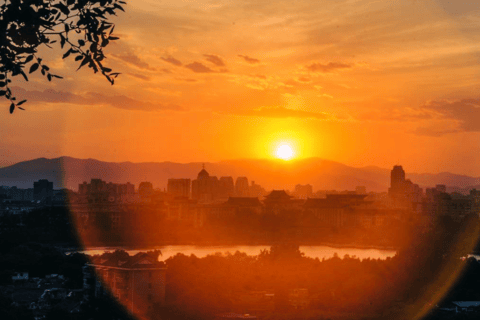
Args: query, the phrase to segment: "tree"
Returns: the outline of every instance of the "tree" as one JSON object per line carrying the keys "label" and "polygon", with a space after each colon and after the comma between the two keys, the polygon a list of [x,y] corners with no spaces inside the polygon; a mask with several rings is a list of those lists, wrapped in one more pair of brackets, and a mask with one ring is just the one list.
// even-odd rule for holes
{"label": "tree", "polygon": [[50,49],[54,49],[54,44],[64,51],[63,59],[70,56],[80,63],[78,69],[86,65],[96,73],[100,72],[112,85],[119,74],[104,66],[102,62],[105,58],[103,50],[110,42],[119,38],[112,35],[114,28],[114,24],[108,20],[110,15],[115,15],[118,10],[124,11],[122,6],[126,3],[121,0],[2,0],[3,4],[0,5],[0,95],[10,101],[10,114],[17,108],[24,110],[21,106],[27,100],[17,101],[9,86],[13,78],[20,75],[28,82],[27,73],[39,72],[50,81],[54,78],[62,78],[61,76],[51,73],[49,68],[38,54],[38,49],[44,46]]}

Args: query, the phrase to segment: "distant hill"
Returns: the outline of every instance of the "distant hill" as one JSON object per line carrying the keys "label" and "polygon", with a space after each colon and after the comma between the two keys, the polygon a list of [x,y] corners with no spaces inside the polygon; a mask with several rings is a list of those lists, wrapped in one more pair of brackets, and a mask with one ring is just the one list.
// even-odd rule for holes
{"label": "distant hill", "polygon": [[[118,183],[130,182],[136,185],[143,181],[149,181],[153,183],[154,187],[165,188],[168,178],[186,178],[195,179],[198,173],[202,168],[202,163],[182,163],[164,162],[157,163],[105,162],[93,159],[80,159],[69,157],[62,157],[53,159],[40,158],[15,164],[4,168],[0,168],[0,185],[15,186],[22,188],[29,188],[33,186],[33,182],[43,178],[54,182],[54,188],[64,187],[77,189],[79,184],[92,178],[99,178],[106,181]],[[240,176],[244,176],[267,189],[293,189],[296,184],[312,184],[315,190],[353,190],[357,185],[365,186],[368,191],[387,191],[390,178],[390,169],[374,167],[354,168],[337,162],[315,158],[310,158],[290,161],[258,159],[232,160],[204,164],[206,169],[212,176],[231,176],[235,179]],[[432,174],[407,174],[407,178],[424,187],[434,186],[438,184],[445,184],[455,189],[464,188],[480,184],[480,178],[476,178],[448,173]]]}

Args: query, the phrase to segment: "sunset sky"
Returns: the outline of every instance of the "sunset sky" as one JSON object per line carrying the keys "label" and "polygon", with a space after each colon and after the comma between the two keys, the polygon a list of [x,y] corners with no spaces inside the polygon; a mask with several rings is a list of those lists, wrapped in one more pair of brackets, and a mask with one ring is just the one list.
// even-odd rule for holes
{"label": "sunset sky", "polygon": [[470,0],[460,4],[445,0],[365,1],[361,0],[337,1],[299,0],[295,1],[221,0],[204,1],[152,0],[132,0],[115,19],[115,34],[121,38],[106,49],[108,66],[121,73],[114,86],[86,67],[75,73],[78,63],[71,58],[61,60],[62,51],[43,50],[43,57],[53,72],[66,78],[49,82],[39,74],[33,75],[28,83],[17,77],[12,88],[18,99],[28,99],[24,110],[8,115],[8,100],[3,100],[3,115],[0,119],[0,166],[31,158],[67,156],[113,161],[149,162],[154,161],[194,162],[246,158],[273,158],[279,145],[290,145],[296,158],[318,157],[356,166],[374,165],[388,168],[401,163],[408,172],[451,172],[480,176],[480,7],[477,1]]}

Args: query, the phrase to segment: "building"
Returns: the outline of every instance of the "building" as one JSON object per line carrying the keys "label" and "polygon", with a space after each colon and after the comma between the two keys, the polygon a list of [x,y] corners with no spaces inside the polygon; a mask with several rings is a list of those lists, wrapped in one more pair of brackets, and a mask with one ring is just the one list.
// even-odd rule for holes
{"label": "building", "polygon": [[84,269],[84,288],[88,296],[100,296],[106,293],[107,289],[119,302],[133,314],[139,316],[144,316],[153,310],[154,306],[163,305],[165,300],[166,267],[164,263],[158,261],[158,255],[143,253],[139,253],[129,257],[117,255],[106,260],[99,257],[89,264]]}
{"label": "building", "polygon": [[402,167],[397,165],[391,171],[391,182],[390,187],[388,191],[389,195],[395,202],[404,204],[411,203],[421,203],[423,196],[423,191],[418,185],[407,179],[405,179],[405,172]]}
{"label": "building", "polygon": [[231,176],[227,176],[225,177],[221,177],[219,180],[219,192],[218,196],[223,199],[227,199],[230,197],[234,196],[235,192],[235,187],[233,178]]}
{"label": "building", "polygon": [[79,190],[78,194],[80,199],[92,204],[110,202],[110,203],[117,202],[133,202],[135,199],[135,186],[128,182],[125,184],[118,184],[110,182],[108,183],[100,179],[91,179],[91,183],[84,182],[79,185]]}
{"label": "building", "polygon": [[295,188],[293,193],[295,197],[302,199],[306,199],[313,196],[313,188],[311,184],[303,185],[297,184],[295,187]]}
{"label": "building", "polygon": [[51,201],[51,200],[53,196],[53,182],[51,182],[45,179],[42,179],[34,183],[34,188],[33,186],[34,196],[34,200],[37,201]]}
{"label": "building", "polygon": [[167,188],[167,193],[177,197],[184,197],[189,198],[190,196],[191,180],[189,179],[168,179]]}
{"label": "building", "polygon": [[238,197],[246,197],[250,196],[248,178],[246,177],[237,177],[235,185],[235,195]]}

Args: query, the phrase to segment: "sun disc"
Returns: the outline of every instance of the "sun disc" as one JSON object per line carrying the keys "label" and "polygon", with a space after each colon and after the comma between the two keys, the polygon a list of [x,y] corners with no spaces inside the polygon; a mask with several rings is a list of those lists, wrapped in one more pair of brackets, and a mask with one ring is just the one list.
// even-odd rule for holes
{"label": "sun disc", "polygon": [[276,153],[277,157],[282,159],[284,160],[288,160],[292,158],[294,154],[294,153],[292,149],[289,145],[283,144],[278,147]]}

